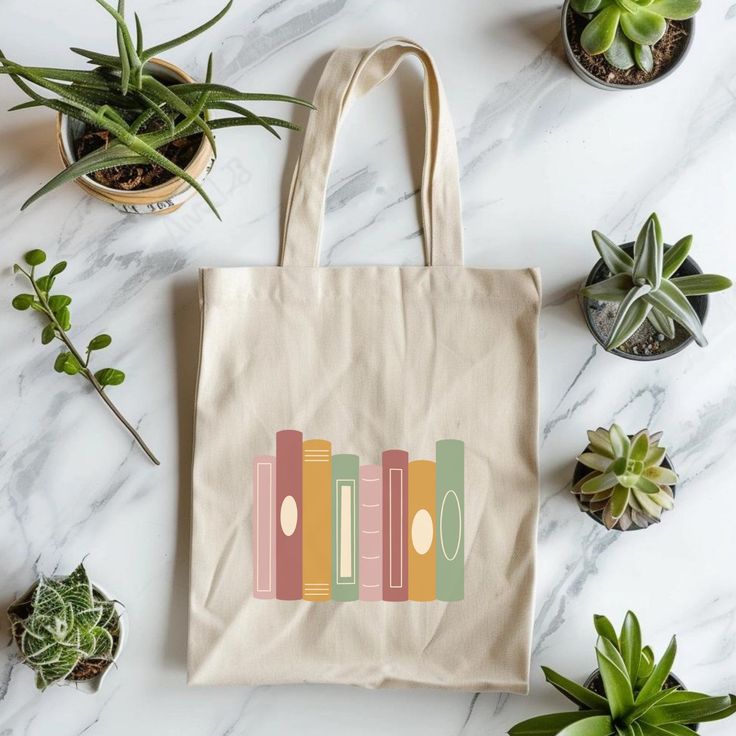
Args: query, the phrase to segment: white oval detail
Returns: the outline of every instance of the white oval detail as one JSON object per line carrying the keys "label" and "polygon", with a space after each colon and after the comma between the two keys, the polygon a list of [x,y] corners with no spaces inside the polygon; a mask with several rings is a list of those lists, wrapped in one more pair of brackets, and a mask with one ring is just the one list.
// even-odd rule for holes
{"label": "white oval detail", "polygon": [[[454,490],[448,490],[444,495],[440,511],[439,524],[438,523],[440,541],[443,554],[448,561],[453,561],[456,557],[459,551],[462,538],[462,517],[460,503],[458,496]],[[455,522],[456,538],[454,542],[455,546],[454,550],[449,553],[445,545],[445,537],[451,531],[445,529],[445,519],[446,505],[449,498],[453,498],[447,511],[449,517],[449,523]]]}
{"label": "white oval detail", "polygon": [[280,511],[280,518],[281,530],[287,537],[292,535],[296,529],[298,518],[298,512],[296,502],[293,496],[288,495],[283,500]]}
{"label": "white oval detail", "polygon": [[423,555],[427,553],[431,547],[434,535],[433,524],[431,516],[426,509],[420,509],[415,515],[412,522],[411,533],[412,544],[415,550],[419,555]]}

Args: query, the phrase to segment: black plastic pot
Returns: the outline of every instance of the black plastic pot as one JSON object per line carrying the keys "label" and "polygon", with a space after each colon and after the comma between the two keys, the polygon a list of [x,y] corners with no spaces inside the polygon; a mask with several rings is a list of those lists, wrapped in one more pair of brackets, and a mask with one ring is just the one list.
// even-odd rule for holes
{"label": "black plastic pot", "polygon": [[688,32],[687,42],[679,58],[665,72],[650,80],[642,83],[629,85],[606,82],[590,72],[579,60],[574,51],[569,37],[567,20],[569,14],[574,12],[570,7],[570,0],[565,0],[562,9],[562,37],[567,59],[574,72],[584,81],[592,86],[602,90],[615,91],[622,91],[640,89],[651,86],[670,76],[682,64],[692,47],[695,24],[693,18],[683,22]]}
{"label": "black plastic pot", "polygon": [[[584,682],[584,687],[592,691],[601,696],[605,696],[600,670],[595,669]],[[681,679],[670,672],[669,678],[665,682],[665,688],[677,687],[682,690],[687,690]],[[688,724],[688,728],[698,732],[700,724]],[[583,707],[579,710],[585,710]]]}
{"label": "black plastic pot", "polygon": [[[573,486],[581,480],[586,475],[592,471],[591,469],[577,461],[575,468],[572,482]],[[605,527],[602,518],[602,512],[593,512],[583,506],[578,500],[579,508],[591,518],[601,525]],[[674,466],[669,458],[666,454],[661,466],[674,470]],[[641,530],[648,527],[632,527],[625,531],[634,531]],[[674,497],[676,497],[676,485],[672,485],[671,489]],[[583,452],[586,452],[592,449],[589,444]],[[615,527],[610,531],[623,531]],[[629,435],[630,440],[633,437]]]}
{"label": "black plastic pot", "polygon": [[[694,341],[693,336],[689,335],[674,347],[664,352],[650,355],[643,355],[626,352],[617,348],[606,352],[635,361],[646,362],[662,359],[679,353]],[[591,300],[586,297],[581,297],[580,301],[585,320],[589,330],[597,342],[605,348],[606,338],[598,333],[591,317]],[[708,295],[688,297],[688,300],[695,310],[702,324],[704,324],[708,313],[709,301]],[[584,285],[588,286],[604,280],[611,275],[602,259],[595,264]],[[684,276],[695,275],[704,273],[692,258],[688,257],[679,269],[675,272],[674,276]],[[628,255],[633,255],[634,242],[620,246]],[[665,244],[665,253],[671,246]]]}

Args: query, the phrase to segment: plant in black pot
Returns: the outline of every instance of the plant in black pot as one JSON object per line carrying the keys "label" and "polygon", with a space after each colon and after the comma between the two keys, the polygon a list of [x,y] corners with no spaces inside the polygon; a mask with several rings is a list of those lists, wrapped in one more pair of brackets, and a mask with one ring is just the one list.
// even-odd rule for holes
{"label": "plant in black pot", "polygon": [[656,360],[678,352],[694,340],[700,346],[707,345],[702,326],[708,307],[708,295],[732,287],[732,282],[724,276],[703,273],[689,254],[692,246],[692,236],[686,236],[672,246],[664,244],[661,225],[656,214],[651,214],[634,243],[618,246],[600,232],[593,230],[593,241],[601,259],[596,263],[580,293],[582,310],[593,337],[611,353],[634,360]]}
{"label": "plant in black pot", "polygon": [[567,57],[575,72],[588,83],[599,88],[612,90],[648,86],[668,76],[684,59],[691,45],[694,26],[693,16],[701,9],[701,0],[566,0],[563,6],[562,31]]}
{"label": "plant in black pot", "polygon": [[660,521],[663,512],[674,507],[675,485],[678,479],[664,447],[660,446],[661,433],[651,434],[645,429],[633,436],[627,436],[616,423],[608,430],[601,428],[588,432],[589,445],[578,458],[573,478],[572,492],[576,495],[581,509],[606,528],[626,531],[645,528]]}
{"label": "plant in black pot", "polygon": [[637,616],[628,611],[619,635],[608,619],[602,616],[595,616],[595,626],[598,636],[596,647],[597,668],[583,686],[546,667],[542,668],[548,682],[577,706],[579,710],[539,716],[517,724],[509,730],[510,736],[686,736],[695,734],[700,723],[725,719],[736,713],[736,695],[712,696],[687,690],[681,680],[671,673],[678,645],[674,636],[660,661],[656,661],[652,649],[642,645],[641,629]]}

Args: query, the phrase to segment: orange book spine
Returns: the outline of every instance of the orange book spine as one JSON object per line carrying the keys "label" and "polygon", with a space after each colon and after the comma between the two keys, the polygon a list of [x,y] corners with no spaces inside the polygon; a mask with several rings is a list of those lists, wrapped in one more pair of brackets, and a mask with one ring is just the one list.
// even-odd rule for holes
{"label": "orange book spine", "polygon": [[328,601],[331,596],[331,566],[332,472],[332,458],[330,441],[316,439],[304,441],[303,445],[302,538],[303,551],[302,560],[303,599],[311,601]]}
{"label": "orange book spine", "polygon": [[435,537],[436,515],[436,462],[425,460],[416,460],[408,463],[408,513],[409,534],[408,555],[408,599],[415,601],[430,601],[436,598],[436,554]]}

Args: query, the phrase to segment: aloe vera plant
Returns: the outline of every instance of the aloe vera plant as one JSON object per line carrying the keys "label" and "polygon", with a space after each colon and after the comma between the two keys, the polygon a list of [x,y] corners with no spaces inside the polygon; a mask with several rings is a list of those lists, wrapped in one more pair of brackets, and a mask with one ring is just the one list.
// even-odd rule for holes
{"label": "aloe vera plant", "polygon": [[674,501],[672,486],[678,482],[678,475],[670,468],[663,465],[666,457],[666,448],[660,446],[661,433],[651,434],[643,429],[630,439],[616,423],[608,430],[601,428],[588,432],[589,446],[576,460],[591,470],[573,486],[573,492],[577,497],[582,508],[599,516],[608,529],[616,528],[624,532],[632,528],[645,528],[661,519],[662,511],[673,509]]}
{"label": "aloe vera plant", "polygon": [[674,245],[665,249],[660,221],[655,213],[646,220],[634,244],[633,257],[597,230],[592,233],[595,246],[610,273],[607,279],[585,286],[580,292],[582,296],[601,301],[617,302],[620,306],[606,343],[606,350],[612,350],[623,344],[647,320],[661,333],[671,339],[675,338],[675,322],[679,323],[701,347],[707,344],[700,319],[687,298],[716,292],[732,287],[732,282],[724,276],[709,274],[677,276],[677,272],[685,261],[691,249],[693,238],[689,235],[681,239]]}
{"label": "aloe vera plant", "polygon": [[591,18],[579,39],[584,49],[591,55],[603,55],[612,66],[624,70],[637,66],[644,71],[651,72],[654,66],[653,46],[662,39],[667,29],[668,20],[685,20],[694,16],[702,6],[701,0],[571,0],[571,6],[576,12]]}
{"label": "aloe vera plant", "polygon": [[[233,0],[211,19],[189,32],[153,46],[144,46],[142,23],[136,13],[134,33],[126,23],[124,0],[118,0],[116,8],[104,0],[96,0],[114,20],[117,53],[111,54],[72,47],[71,51],[85,58],[94,68],[85,70],[24,66],[0,54],[0,73],[7,74],[30,99],[10,109],[17,110],[43,106],[84,123],[89,130],[106,131],[109,136],[108,145],[88,153],[74,162],[44,185],[22,204],[24,209],[43,195],[68,181],[106,169],[127,165],[156,164],[193,187],[219,218],[217,210],[200,183],[183,168],[159,151],[169,143],[198,133],[206,137],[216,153],[215,132],[222,129],[243,126],[260,126],[278,138],[277,127],[297,130],[296,126],[283,119],[260,116],[240,104],[245,101],[277,101],[312,107],[307,101],[284,95],[242,92],[232,87],[213,83],[213,57],[210,53],[205,82],[165,84],[152,73],[150,62],[153,58],[194,38],[215,25],[231,8]],[[212,119],[213,111],[224,111],[231,115]]]}
{"label": "aloe vera plant", "polygon": [[684,689],[672,674],[677,648],[676,638],[672,638],[662,658],[656,662],[652,648],[643,645],[640,623],[634,613],[628,611],[619,634],[605,616],[594,616],[594,623],[598,637],[595,649],[602,692],[598,693],[546,667],[542,668],[548,682],[580,709],[540,716],[518,723],[508,731],[511,736],[687,736],[697,733],[691,726],[704,722],[723,720],[736,713],[736,695],[713,696]]}
{"label": "aloe vera plant", "polygon": [[116,638],[119,634],[119,619],[114,602],[103,598],[91,585],[84,564],[80,565],[66,577],[55,579],[41,576],[24,611],[17,606],[8,612],[15,640],[18,644],[23,661],[36,672],[36,687],[42,689],[71,677],[75,671],[90,674],[95,673],[109,665],[113,658]]}

